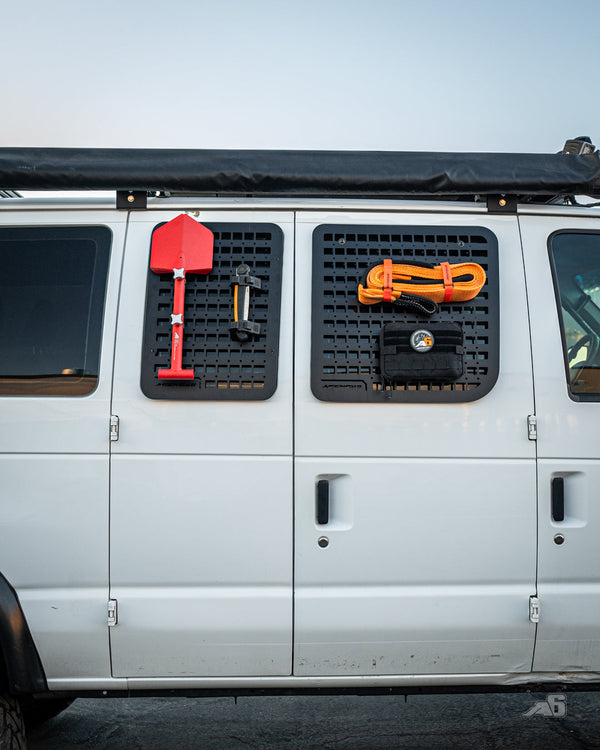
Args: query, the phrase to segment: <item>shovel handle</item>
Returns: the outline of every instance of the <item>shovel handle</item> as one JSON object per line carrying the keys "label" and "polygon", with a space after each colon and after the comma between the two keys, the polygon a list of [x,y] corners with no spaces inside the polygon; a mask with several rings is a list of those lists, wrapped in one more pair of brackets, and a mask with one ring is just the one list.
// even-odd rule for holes
{"label": "shovel handle", "polygon": [[171,360],[171,364],[170,368],[160,369],[158,373],[158,380],[194,380],[194,370],[190,369],[182,370],[183,343],[183,324],[185,289],[185,269],[173,269],[174,273],[174,296],[173,313],[171,317],[172,331]]}

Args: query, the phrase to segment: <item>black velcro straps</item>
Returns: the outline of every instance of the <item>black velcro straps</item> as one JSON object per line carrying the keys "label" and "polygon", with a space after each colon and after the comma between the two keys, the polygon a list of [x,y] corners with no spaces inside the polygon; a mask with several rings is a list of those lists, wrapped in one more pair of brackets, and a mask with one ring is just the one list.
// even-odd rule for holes
{"label": "black velcro straps", "polygon": [[453,323],[437,323],[411,324],[389,323],[382,328],[379,339],[381,377],[384,384],[406,383],[415,381],[426,382],[447,382],[459,379],[463,374],[463,335],[461,326]]}

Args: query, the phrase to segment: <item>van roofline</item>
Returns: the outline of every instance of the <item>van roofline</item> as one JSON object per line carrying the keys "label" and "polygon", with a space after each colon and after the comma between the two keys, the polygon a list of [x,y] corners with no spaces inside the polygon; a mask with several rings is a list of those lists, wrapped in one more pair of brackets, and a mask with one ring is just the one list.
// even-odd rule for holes
{"label": "van roofline", "polygon": [[[172,196],[168,197],[149,197],[146,209],[156,211],[219,212],[223,211],[272,212],[364,213],[393,214],[432,214],[436,213],[455,214],[486,215],[488,211],[485,202],[426,200],[409,200],[308,198],[292,199],[271,198],[193,197]],[[22,212],[68,210],[77,211],[115,211],[114,196],[96,196],[92,193],[88,196],[72,196],[66,191],[64,194],[48,196],[29,196],[0,200],[0,214],[7,211],[17,211]],[[519,203],[512,213],[522,215],[552,215],[592,217],[600,217],[600,207],[588,205],[569,205],[556,203],[546,204]]]}

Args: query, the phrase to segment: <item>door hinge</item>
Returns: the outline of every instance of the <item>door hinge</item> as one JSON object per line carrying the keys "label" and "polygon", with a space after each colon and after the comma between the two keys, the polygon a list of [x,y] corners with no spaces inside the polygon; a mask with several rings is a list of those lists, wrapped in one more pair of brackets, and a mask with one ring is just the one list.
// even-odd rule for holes
{"label": "door hinge", "polygon": [[537,440],[537,417],[534,415],[530,415],[527,417],[528,439],[533,441]]}
{"label": "door hinge", "polygon": [[538,597],[534,596],[529,596],[529,620],[533,623],[538,623],[540,618],[540,603]]}
{"label": "door hinge", "polygon": [[118,621],[118,615],[117,600],[111,599],[108,602],[108,607],[107,609],[108,613],[108,617],[107,619],[109,628],[117,625]]}
{"label": "door hinge", "polygon": [[119,417],[115,415],[111,415],[110,420],[110,442],[118,441],[119,437]]}

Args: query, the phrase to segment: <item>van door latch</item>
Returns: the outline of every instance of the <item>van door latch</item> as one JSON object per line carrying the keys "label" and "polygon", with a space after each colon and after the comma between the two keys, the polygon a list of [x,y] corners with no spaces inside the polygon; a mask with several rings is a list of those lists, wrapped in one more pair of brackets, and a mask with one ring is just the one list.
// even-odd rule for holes
{"label": "van door latch", "polygon": [[115,415],[111,415],[110,420],[110,441],[113,442],[118,441],[119,437],[119,417]]}
{"label": "van door latch", "polygon": [[537,417],[534,415],[530,415],[527,417],[528,439],[533,441],[537,440]]}
{"label": "van door latch", "polygon": [[529,599],[529,620],[533,623],[538,623],[540,618],[540,603],[538,597],[532,595]]}
{"label": "van door latch", "polygon": [[117,625],[118,619],[117,600],[111,599],[108,602],[108,613],[107,622],[109,627],[113,627]]}

